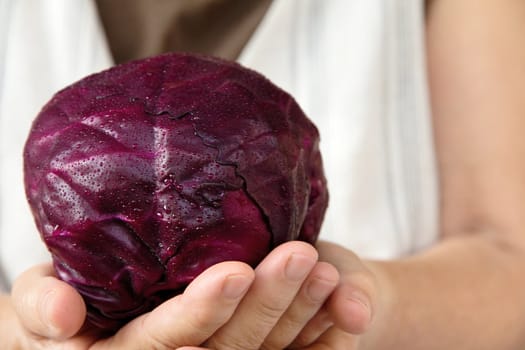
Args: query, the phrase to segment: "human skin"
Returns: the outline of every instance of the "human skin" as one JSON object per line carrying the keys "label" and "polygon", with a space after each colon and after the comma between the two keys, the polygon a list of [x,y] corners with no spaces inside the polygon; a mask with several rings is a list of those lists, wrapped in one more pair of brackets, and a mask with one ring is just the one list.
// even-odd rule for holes
{"label": "human skin", "polygon": [[[427,42],[429,78],[440,184],[440,241],[428,250],[402,259],[387,261],[359,261],[353,253],[340,246],[322,243],[318,247],[320,260],[327,261],[337,268],[341,276],[340,284],[326,303],[328,312],[334,325],[325,332],[311,337],[314,342],[304,349],[407,350],[440,350],[444,349],[479,350],[519,350],[525,347],[525,240],[525,90],[525,2],[518,0],[434,0],[427,3]],[[356,312],[336,312],[349,306],[346,297],[356,290],[363,292],[372,311],[372,318],[361,318],[361,327],[350,328],[348,322]]]}
{"label": "human skin", "polygon": [[[525,133],[525,5],[522,0],[435,0],[428,3],[427,15],[428,63],[441,196],[441,240],[428,250],[406,258],[389,261],[363,261],[346,248],[322,242],[318,246],[318,254],[297,242],[291,242],[275,252],[254,271],[239,263],[216,266],[213,274],[203,274],[184,297],[169,301],[124,329],[128,336],[119,336],[98,343],[91,349],[165,349],[186,346],[219,349],[279,349],[291,341],[292,347],[305,349],[410,350],[458,349],[465,350],[519,350],[525,348],[525,239]],[[44,349],[46,345],[77,341],[70,349],[88,349],[94,338],[73,337],[82,322],[82,305],[72,291],[44,271],[31,270],[19,279],[12,295],[0,298],[0,339],[14,339],[13,348],[36,344]],[[283,276],[287,261],[293,253],[301,255],[305,269],[300,278],[291,281]],[[227,276],[241,276],[236,288],[242,296],[229,301],[218,298]],[[55,289],[55,300],[47,317],[39,312],[46,288]],[[309,303],[306,291],[312,282],[327,296],[326,301]],[[59,314],[59,306],[70,300],[71,313]],[[58,329],[51,332],[46,327],[50,315]],[[196,304],[200,306],[198,321],[190,318]],[[262,295],[267,297],[265,304],[253,302]],[[154,319],[175,322],[155,324]],[[246,279],[249,289],[241,284],[241,279]],[[149,331],[140,333],[141,327],[150,327]],[[321,275],[332,277],[322,282]],[[41,335],[59,340],[44,340]]]}
{"label": "human skin", "polygon": [[428,3],[427,20],[428,64],[441,193],[441,242],[425,252],[402,260],[370,264],[372,270],[387,278],[390,294],[383,315],[363,338],[359,349],[422,349],[429,350],[440,349],[483,350],[495,349],[516,350],[525,348],[525,274],[525,162],[525,42],[525,2],[517,0],[435,0]]}
{"label": "human skin", "polygon": [[[274,249],[255,270],[241,262],[224,262],[211,267],[195,279],[183,294],[169,300],[151,312],[137,318],[122,328],[112,337],[104,338],[88,329],[80,330],[86,315],[85,307],[79,295],[73,288],[54,277],[52,267],[48,264],[35,267],[22,274],[13,287],[12,296],[3,296],[0,318],[2,327],[1,340],[10,339],[12,344],[5,344],[8,349],[55,349],[61,347],[73,350],[138,349],[171,349],[190,344],[202,344],[224,324],[233,319],[232,314],[241,310],[240,304],[245,303],[244,310],[255,309],[260,313],[257,333],[263,334],[272,330],[275,319],[284,321],[295,316],[284,313],[291,304],[301,311],[301,317],[306,310],[313,316],[338,284],[339,274],[332,265],[317,261],[318,253],[311,245],[301,242],[288,242]],[[294,340],[292,335],[286,342]],[[294,327],[298,333],[301,327]]]}

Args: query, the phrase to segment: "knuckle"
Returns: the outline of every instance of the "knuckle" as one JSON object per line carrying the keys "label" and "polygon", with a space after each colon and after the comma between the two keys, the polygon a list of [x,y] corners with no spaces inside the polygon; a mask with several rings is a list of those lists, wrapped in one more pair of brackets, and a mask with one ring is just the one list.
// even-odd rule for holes
{"label": "knuckle", "polygon": [[147,348],[153,350],[166,350],[171,349],[174,347],[169,345],[165,340],[155,335],[151,334],[148,337]]}
{"label": "knuckle", "polygon": [[[281,323],[283,330],[288,333],[289,332],[295,331],[300,329],[303,328],[307,320],[305,315],[297,310],[298,311],[291,312],[281,319]],[[310,317],[310,314],[306,315]]]}
{"label": "knuckle", "polygon": [[272,327],[276,321],[281,317],[285,310],[285,308],[278,303],[274,304],[267,302],[260,302],[256,310],[256,314],[260,320],[260,322],[267,323]]}
{"label": "knuckle", "polygon": [[213,309],[208,307],[203,307],[201,308],[197,308],[193,310],[193,315],[188,320],[189,326],[193,329],[199,331],[206,329],[218,328],[220,326],[225,322],[226,318],[224,314],[220,308]]}
{"label": "knuckle", "polygon": [[155,350],[169,350],[173,349],[173,345],[170,345],[167,340],[162,338],[157,335],[149,333],[148,337],[147,346],[148,349]]}

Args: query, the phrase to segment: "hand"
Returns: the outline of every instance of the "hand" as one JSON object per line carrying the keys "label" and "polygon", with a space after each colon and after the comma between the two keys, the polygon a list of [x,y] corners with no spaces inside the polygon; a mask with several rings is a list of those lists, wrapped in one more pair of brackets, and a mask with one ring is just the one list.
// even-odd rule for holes
{"label": "hand", "polygon": [[[288,280],[284,277],[285,259],[290,256],[287,251],[294,243],[286,243],[285,248],[279,247],[257,267],[255,281],[231,319],[201,347],[192,346],[181,348],[185,350],[226,349],[314,349],[347,350],[361,349],[360,336],[370,328],[377,304],[378,291],[376,278],[355,254],[337,245],[324,242],[318,244],[319,259],[326,262],[316,262],[302,282]],[[315,256],[307,249],[302,253],[310,257],[301,264],[306,271],[312,264],[311,259]],[[319,293],[317,299],[309,296],[312,287]],[[333,284],[341,274],[338,285]],[[268,265],[272,258],[275,266]],[[335,274],[334,265],[340,273]]]}
{"label": "hand", "polygon": [[[75,350],[136,349],[171,349],[184,346],[197,346],[204,344],[215,349],[282,349],[286,347],[315,349],[316,344],[328,342],[349,350],[349,344],[355,340],[348,331],[357,333],[366,327],[360,322],[367,317],[348,318],[344,310],[351,312],[356,305],[351,299],[349,303],[344,292],[350,285],[339,283],[339,274],[331,264],[317,261],[317,253],[313,247],[301,242],[290,242],[277,247],[254,271],[243,263],[227,262],[213,266],[198,277],[187,289],[185,293],[166,302],[151,312],[141,316],[124,327],[111,338],[101,339],[91,330],[80,330],[85,318],[85,307],[79,295],[68,285],[54,278],[50,265],[40,266],[30,270],[19,278],[13,289],[13,301],[22,324],[24,348],[56,348],[59,344]],[[348,259],[347,255],[333,264],[341,264]],[[363,311],[358,304],[356,315]],[[351,287],[349,296],[356,292]],[[351,271],[346,266],[341,271]],[[320,248],[323,253],[328,246]]]}
{"label": "hand", "polygon": [[[337,284],[339,277],[337,271],[329,264],[317,262],[317,252],[312,246],[301,242],[289,242],[278,247],[268,255],[255,271],[245,264],[237,262],[225,262],[211,267],[193,281],[184,293],[164,303],[151,312],[141,316],[126,325],[110,338],[102,339],[91,329],[82,329],[86,314],[85,306],[79,294],[71,287],[55,278],[51,265],[41,265],[27,271],[14,284],[12,299],[22,329],[19,343],[23,344],[22,348],[52,349],[62,346],[72,350],[141,349],[171,349],[183,346],[197,346],[206,342],[217,345],[216,349],[227,348],[258,349],[264,341],[271,348],[282,348],[293,341],[308,321],[316,313]],[[244,332],[236,332],[239,327]]]}
{"label": "hand", "polygon": [[[367,349],[368,339],[371,329],[377,330],[380,316],[384,313],[390,293],[390,289],[384,278],[380,278],[376,269],[372,269],[373,263],[363,261],[355,253],[336,244],[321,241],[317,244],[320,260],[325,261],[336,267],[340,274],[341,280],[338,287],[330,297],[326,304],[328,316],[334,325],[322,334],[310,333],[311,339],[315,339],[314,344],[323,344],[319,348],[348,350]],[[306,349],[319,349],[314,346]]]}
{"label": "hand", "polygon": [[283,244],[275,248],[255,269],[255,281],[241,302],[230,320],[211,336],[203,347],[217,350],[282,349],[287,347],[297,338],[309,339],[309,337],[301,335],[305,332],[324,330],[330,325],[329,320],[316,316],[324,314],[321,309],[326,300],[335,289],[339,280],[339,275],[337,271],[332,265],[317,261],[318,255],[314,247],[306,243],[294,241]]}
{"label": "hand", "polygon": [[341,283],[337,289],[330,298],[327,305],[330,314],[335,324],[341,329],[353,334],[361,334],[367,331],[372,323],[376,309],[379,302],[379,282],[377,277],[363,261],[355,254],[351,251],[335,244],[321,241],[317,246],[321,260],[325,261],[335,266],[341,275]]}
{"label": "hand", "polygon": [[211,267],[193,281],[184,293],[165,302],[151,312],[143,315],[132,321],[110,338],[101,339],[99,334],[92,329],[82,329],[86,315],[86,308],[80,295],[70,286],[54,277],[53,270],[50,264],[42,265],[30,269],[18,278],[13,288],[11,299],[16,312],[11,321],[6,321],[11,325],[20,325],[10,333],[16,334],[18,347],[24,349],[47,349],[66,348],[72,350],[165,349],[172,349],[185,345],[200,345],[223,324],[228,320],[253,281],[255,272],[245,264],[237,262],[225,262]]}

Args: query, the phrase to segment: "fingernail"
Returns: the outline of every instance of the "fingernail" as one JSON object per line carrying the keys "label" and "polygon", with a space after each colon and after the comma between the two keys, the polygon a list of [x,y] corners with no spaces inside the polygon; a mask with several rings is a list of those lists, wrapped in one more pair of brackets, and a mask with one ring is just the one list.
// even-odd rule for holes
{"label": "fingernail", "polygon": [[250,285],[251,285],[252,279],[244,275],[231,275],[227,277],[225,282],[223,286],[222,292],[225,297],[232,299],[236,299],[242,296],[247,290]]}
{"label": "fingernail", "polygon": [[315,261],[311,258],[304,255],[298,254],[292,254],[289,258],[286,265],[285,269],[285,273],[287,278],[294,281],[298,281],[304,279],[311,269]]}
{"label": "fingernail", "polygon": [[309,283],[309,284],[306,288],[306,293],[309,298],[314,302],[321,302],[325,300],[330,294],[333,290],[335,286],[335,281],[325,280],[326,279],[317,278]]}
{"label": "fingernail", "polygon": [[368,316],[370,321],[372,318],[372,312],[369,299],[365,294],[359,291],[355,291],[350,294],[349,299],[354,302],[362,306]]}

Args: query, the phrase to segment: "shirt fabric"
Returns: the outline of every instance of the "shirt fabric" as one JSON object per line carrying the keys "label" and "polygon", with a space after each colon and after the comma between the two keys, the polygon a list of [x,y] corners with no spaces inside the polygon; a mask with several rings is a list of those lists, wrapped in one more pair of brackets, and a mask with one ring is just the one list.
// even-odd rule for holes
{"label": "shirt fabric", "polygon": [[[330,203],[320,238],[340,243],[364,257],[384,259],[412,253],[432,244],[437,238],[437,186],[433,144],[426,86],[423,25],[424,16],[422,0],[385,1],[381,0],[273,0],[262,21],[240,54],[239,62],[259,71],[294,96],[306,113],[318,126],[321,136],[321,146],[330,193]],[[58,90],[84,76],[112,65],[112,60],[94,2],[85,0],[0,0],[0,282],[5,290],[15,277],[32,264],[50,259],[36,230],[25,199],[22,172],[22,149],[32,121],[44,103]]]}

